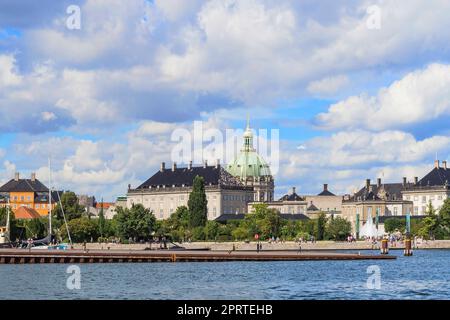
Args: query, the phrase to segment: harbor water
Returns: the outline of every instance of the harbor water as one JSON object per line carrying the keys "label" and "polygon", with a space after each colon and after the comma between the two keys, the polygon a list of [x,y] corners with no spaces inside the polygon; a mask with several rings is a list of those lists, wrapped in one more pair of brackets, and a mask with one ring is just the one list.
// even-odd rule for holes
{"label": "harbor water", "polygon": [[[81,264],[76,267],[79,272],[79,289],[70,285],[73,268],[68,271],[69,264],[0,265],[0,299],[244,299],[368,299],[372,300],[387,299],[450,299],[450,250],[416,250],[413,257],[404,257],[401,250],[391,250],[389,255],[397,255],[397,260],[333,261],[226,262],[106,264]],[[372,250],[363,253],[379,254]]]}

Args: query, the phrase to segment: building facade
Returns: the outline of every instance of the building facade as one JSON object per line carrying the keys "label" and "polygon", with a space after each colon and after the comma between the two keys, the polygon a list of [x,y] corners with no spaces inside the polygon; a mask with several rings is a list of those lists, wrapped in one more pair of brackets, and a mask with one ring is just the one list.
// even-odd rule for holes
{"label": "building facade", "polygon": [[9,204],[14,213],[21,207],[26,207],[34,210],[41,216],[47,216],[49,213],[49,208],[54,209],[58,200],[56,192],[52,192],[52,197],[51,204],[49,204],[49,189],[37,179],[35,174],[33,172],[30,179],[20,179],[19,173],[16,173],[14,178],[2,186],[0,188],[0,206],[6,207]]}
{"label": "building facade", "polygon": [[248,212],[252,212],[254,205],[259,204],[267,204],[268,208],[275,209],[280,212],[280,214],[286,215],[290,214],[291,215],[299,214],[306,215],[307,213],[307,203],[303,197],[300,196],[296,193],[295,186],[290,192],[279,199],[279,200],[275,201],[257,202],[253,201],[248,204]]}
{"label": "building facade", "polygon": [[340,214],[342,210],[342,206],[343,196],[336,195],[328,190],[328,184],[324,184],[323,189],[319,194],[315,195],[304,195],[305,200],[308,204],[308,207],[314,208],[314,210],[325,213],[328,215],[333,215]]}
{"label": "building facade", "polygon": [[217,162],[215,166],[208,166],[206,161],[203,166],[195,167],[190,163],[188,167],[182,168],[178,168],[175,163],[169,169],[165,168],[165,163],[162,163],[159,171],[138,187],[134,189],[129,186],[127,197],[127,207],[129,208],[134,204],[141,204],[152,211],[157,219],[167,219],[179,206],[187,206],[190,193],[192,192],[193,181],[196,176],[200,176],[204,178],[205,184],[205,191],[207,199],[208,219],[213,220],[224,214],[242,214],[247,212],[247,203],[251,201],[254,197],[254,191],[253,187],[244,185],[237,179],[231,175]]}
{"label": "building facade", "polygon": [[447,161],[442,161],[442,167],[440,164],[439,160],[436,160],[433,169],[426,175],[422,179],[414,178],[414,183],[408,185],[402,192],[403,199],[409,201],[413,201],[413,206],[412,215],[426,215],[429,203],[431,203],[433,207],[438,212],[441,208],[445,200],[450,197],[450,169],[447,168]]}
{"label": "building facade", "polygon": [[[386,217],[405,216],[413,211],[413,201],[403,200],[402,191],[408,186],[405,178],[402,183],[382,183],[382,179],[377,179],[377,184],[371,184],[371,180],[367,178],[365,186],[352,196],[345,198],[342,203],[342,216],[351,222],[353,233],[357,234],[362,227],[370,218],[374,219],[377,217]],[[380,224],[380,233],[385,229]]]}

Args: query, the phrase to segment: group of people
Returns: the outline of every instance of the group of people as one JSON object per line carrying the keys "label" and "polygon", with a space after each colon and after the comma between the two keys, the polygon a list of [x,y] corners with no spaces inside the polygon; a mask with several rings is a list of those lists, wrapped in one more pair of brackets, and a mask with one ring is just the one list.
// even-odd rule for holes
{"label": "group of people", "polygon": [[297,238],[295,242],[300,244],[302,243],[306,243],[310,242],[311,243],[315,243],[316,241],[315,237],[311,235],[309,238],[305,239],[303,237]]}

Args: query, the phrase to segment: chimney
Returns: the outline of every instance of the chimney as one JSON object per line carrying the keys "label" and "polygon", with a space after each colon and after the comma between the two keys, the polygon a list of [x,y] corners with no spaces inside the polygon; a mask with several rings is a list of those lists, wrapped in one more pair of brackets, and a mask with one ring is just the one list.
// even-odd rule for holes
{"label": "chimney", "polygon": [[217,170],[220,166],[220,159],[217,159],[216,162],[216,168]]}
{"label": "chimney", "polygon": [[369,191],[370,187],[370,184],[371,180],[370,179],[366,179],[366,191]]}
{"label": "chimney", "polygon": [[175,171],[177,167],[176,162],[173,162],[172,167],[172,172],[174,172]]}
{"label": "chimney", "polygon": [[128,184],[128,190],[131,190],[131,184]]}
{"label": "chimney", "polygon": [[208,166],[207,161],[206,159],[204,162],[204,163],[203,167],[206,168]]}
{"label": "chimney", "polygon": [[188,168],[190,171],[192,168],[192,161],[189,161]]}
{"label": "chimney", "polygon": [[292,187],[291,191],[293,195],[294,194],[296,193],[296,187]]}
{"label": "chimney", "polygon": [[160,167],[160,171],[163,172],[164,172],[165,168],[165,162],[162,162]]}
{"label": "chimney", "polygon": [[406,187],[407,183],[407,178],[405,177],[403,177],[403,187]]}
{"label": "chimney", "polygon": [[435,160],[434,165],[435,168],[439,169],[439,160]]}
{"label": "chimney", "polygon": [[19,172],[16,172],[15,175],[14,179],[15,181],[19,181]]}
{"label": "chimney", "polygon": [[377,181],[377,187],[380,188],[381,186],[381,178],[378,178]]}
{"label": "chimney", "polygon": [[417,185],[418,183],[418,177],[414,177],[414,184]]}
{"label": "chimney", "polygon": [[323,191],[328,191],[328,184],[324,184],[323,187]]}
{"label": "chimney", "polygon": [[445,159],[443,162],[442,160],[442,165],[445,171],[446,169],[447,171],[447,162]]}
{"label": "chimney", "polygon": [[36,181],[36,174],[35,173],[31,173],[31,181],[34,182]]}

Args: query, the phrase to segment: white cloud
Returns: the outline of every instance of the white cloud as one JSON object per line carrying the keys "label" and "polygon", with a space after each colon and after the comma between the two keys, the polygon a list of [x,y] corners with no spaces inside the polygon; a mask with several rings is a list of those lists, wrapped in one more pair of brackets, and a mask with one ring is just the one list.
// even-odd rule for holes
{"label": "white cloud", "polygon": [[358,96],[353,96],[330,106],[328,112],[317,115],[317,120],[320,126],[327,128],[367,128],[377,130],[405,127],[403,126],[427,121],[443,116],[450,115],[450,65],[433,64],[423,69],[408,74],[388,87],[380,89],[376,96],[369,96],[365,94]]}
{"label": "white cloud", "polygon": [[307,191],[319,191],[323,183],[329,183],[338,193],[351,192],[355,188],[360,186],[366,178],[374,179],[379,177],[391,182],[400,181],[404,175],[410,180],[415,176],[422,176],[432,168],[434,156],[437,152],[442,156],[447,156],[450,149],[450,137],[442,136],[435,136],[418,141],[412,134],[400,131],[385,131],[376,133],[362,130],[337,132],[328,137],[316,137],[302,143],[304,147],[299,149],[294,145],[283,145],[281,152],[282,157],[280,173],[277,177],[277,185],[287,186],[288,181],[293,185],[298,184]]}
{"label": "white cloud", "polygon": [[16,69],[16,61],[14,55],[5,55],[0,54],[0,94],[2,90],[2,87],[6,87],[20,84],[21,80],[21,77]]}
{"label": "white cloud", "polygon": [[322,95],[331,95],[336,93],[343,88],[349,84],[349,80],[347,76],[343,75],[327,77],[320,80],[311,82],[307,88],[308,92],[315,94]]}

